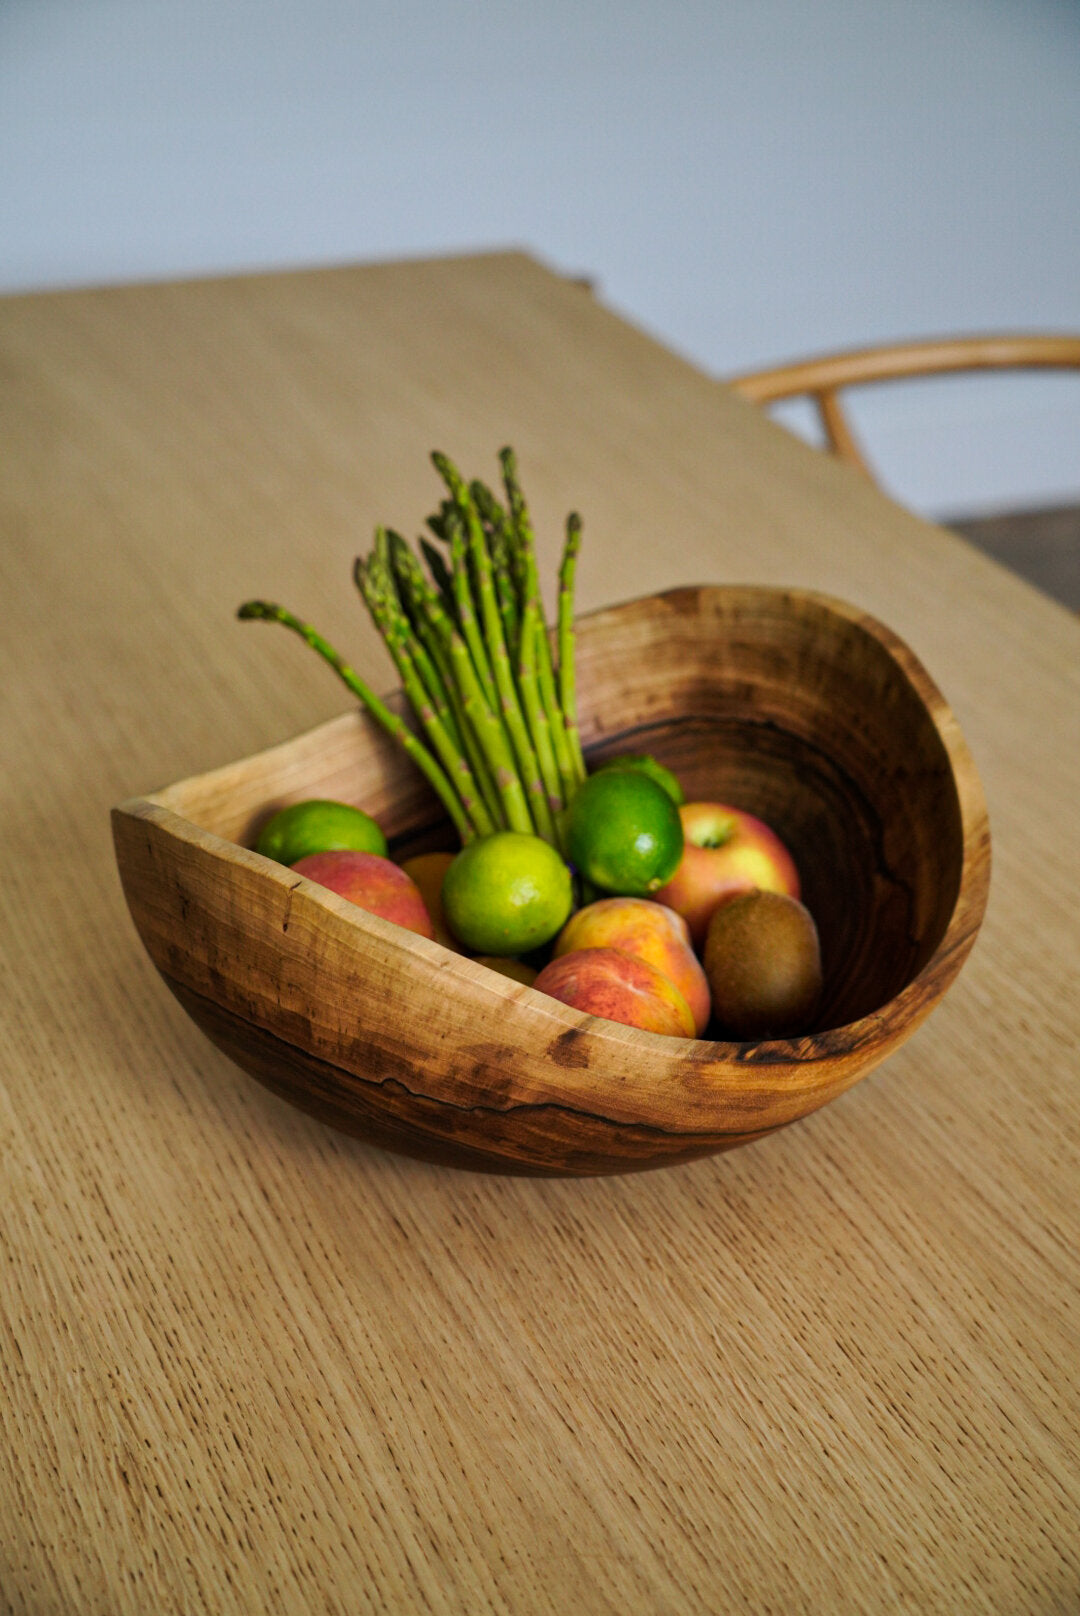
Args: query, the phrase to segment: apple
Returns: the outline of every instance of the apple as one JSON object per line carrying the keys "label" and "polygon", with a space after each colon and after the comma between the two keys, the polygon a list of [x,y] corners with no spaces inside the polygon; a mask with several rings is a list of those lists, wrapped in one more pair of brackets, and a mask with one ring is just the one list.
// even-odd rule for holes
{"label": "apple", "polygon": [[348,899],[368,911],[434,941],[435,929],[419,889],[409,875],[388,858],[362,851],[336,850],[307,855],[291,866],[292,870]]}
{"label": "apple", "polygon": [[656,968],[678,988],[692,1011],[697,1035],[702,1037],[710,1017],[710,992],[705,973],[694,952],[686,922],[671,909],[652,900],[634,897],[613,897],[596,901],[573,915],[555,941],[553,958],[588,949],[615,949],[644,960]]}
{"label": "apple", "polygon": [[757,889],[780,893],[799,900],[802,892],[793,858],[778,836],[761,820],[744,811],[719,803],[693,802],[679,808],[684,834],[683,859],[669,883],[651,896],[675,911],[687,922],[695,948],[702,948],[711,916],[720,905],[739,894]]}
{"label": "apple", "polygon": [[649,962],[613,948],[599,947],[575,950],[549,962],[535,979],[535,989],[583,1012],[644,1030],[691,1039],[695,1036],[694,1016],[681,992],[670,979]]}

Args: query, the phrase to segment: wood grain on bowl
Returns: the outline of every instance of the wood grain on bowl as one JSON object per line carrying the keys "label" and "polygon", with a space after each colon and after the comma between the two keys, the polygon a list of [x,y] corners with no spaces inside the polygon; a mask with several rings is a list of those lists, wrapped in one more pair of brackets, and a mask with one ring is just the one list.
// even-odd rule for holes
{"label": "wood grain on bowl", "polygon": [[793,851],[821,937],[826,984],[816,1025],[799,1039],[745,1045],[659,1037],[584,1015],[376,917],[248,849],[263,818],[287,803],[316,795],[354,802],[377,817],[399,853],[451,842],[437,802],[409,761],[360,713],[351,713],[272,750],[116,808],[113,831],[127,903],[153,962],[192,1017],[231,1058],[291,1102],[338,1127],[406,1153],[502,1173],[597,1174],[659,1166],[742,1145],[817,1109],[857,1081],[908,1037],[945,993],[972,946],[986,905],[990,837],[979,779],[949,707],[910,651],[888,629],[851,606],[812,593],[748,587],[699,587],[646,598],[583,618],[577,640],[583,739],[592,757],[647,749],[678,772],[689,798],[732,802],[767,820]]}

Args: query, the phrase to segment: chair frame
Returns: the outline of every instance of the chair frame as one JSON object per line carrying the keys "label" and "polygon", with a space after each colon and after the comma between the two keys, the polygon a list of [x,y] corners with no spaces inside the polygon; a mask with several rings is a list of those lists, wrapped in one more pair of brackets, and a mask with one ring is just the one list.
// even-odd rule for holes
{"label": "chair frame", "polygon": [[749,401],[764,406],[787,398],[808,397],[816,404],[829,451],[876,480],[844,413],[838,393],[846,388],[909,378],[998,369],[1080,369],[1080,335],[1006,334],[933,339],[859,349],[827,355],[762,371],[744,373],[727,379],[735,392]]}

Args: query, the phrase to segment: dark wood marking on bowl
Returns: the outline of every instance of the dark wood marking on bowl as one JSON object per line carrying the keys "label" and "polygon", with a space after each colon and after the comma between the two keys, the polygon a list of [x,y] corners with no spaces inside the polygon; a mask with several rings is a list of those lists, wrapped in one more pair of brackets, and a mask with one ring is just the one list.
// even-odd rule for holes
{"label": "dark wood marking on bowl", "polygon": [[556,1065],[562,1068],[587,1068],[589,1063],[588,1040],[585,1030],[581,1027],[576,1026],[567,1029],[551,1041],[547,1047],[547,1054]]}
{"label": "dark wood marking on bowl", "polygon": [[283,934],[288,932],[292,903],[292,895],[297,889],[301,883],[297,883],[289,887],[285,902],[285,909],[281,924],[281,929]]}
{"label": "dark wood marking on bowl", "polygon": [[781,1066],[798,1067],[805,1063],[808,1056],[819,1057],[828,1035],[816,1035],[812,1045],[805,1040],[762,1039],[752,1042],[731,1042],[732,1060],[737,1064],[748,1067],[763,1066],[774,1068]]}
{"label": "dark wood marking on bowl", "polygon": [[649,1169],[695,1159],[762,1138],[775,1129],[742,1130],[731,1134],[694,1134],[613,1122],[601,1114],[550,1104],[512,1107],[512,1114],[481,1106],[456,1107],[415,1091],[390,1072],[361,1078],[290,1044],[165,976],[169,989],[215,1045],[268,1089],[317,1119],[378,1146],[423,1160],[452,1164],[473,1171],[532,1176],[594,1176]]}

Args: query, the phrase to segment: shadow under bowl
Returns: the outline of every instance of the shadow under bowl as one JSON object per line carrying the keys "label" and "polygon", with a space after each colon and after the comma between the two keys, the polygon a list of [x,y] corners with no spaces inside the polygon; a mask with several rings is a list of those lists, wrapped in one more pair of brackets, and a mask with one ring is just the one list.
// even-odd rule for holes
{"label": "shadow under bowl", "polygon": [[363,713],[349,713],[278,747],[114,809],[117,860],[132,917],[152,960],[188,1013],[229,1057],[286,1099],[334,1126],[403,1153],[488,1171],[559,1175],[614,1173],[675,1163],[747,1143],[822,1107],[903,1043],[940,1000],[969,954],[984,913],[989,883],[989,830],[981,786],[952,712],[911,651],[877,620],[835,599],[799,590],[701,586],[645,598],[582,618],[576,635],[582,736],[591,763],[622,751],[650,751],[679,775],[688,799],[730,803],[765,819],[792,850],[821,937],[825,986],[815,1025],[799,1038],[745,1043],[671,1039],[590,1017],[367,912],[250,850],[261,821],[287,803],[324,796],[358,804],[382,823],[396,857],[454,842],[438,803],[410,761]]}

